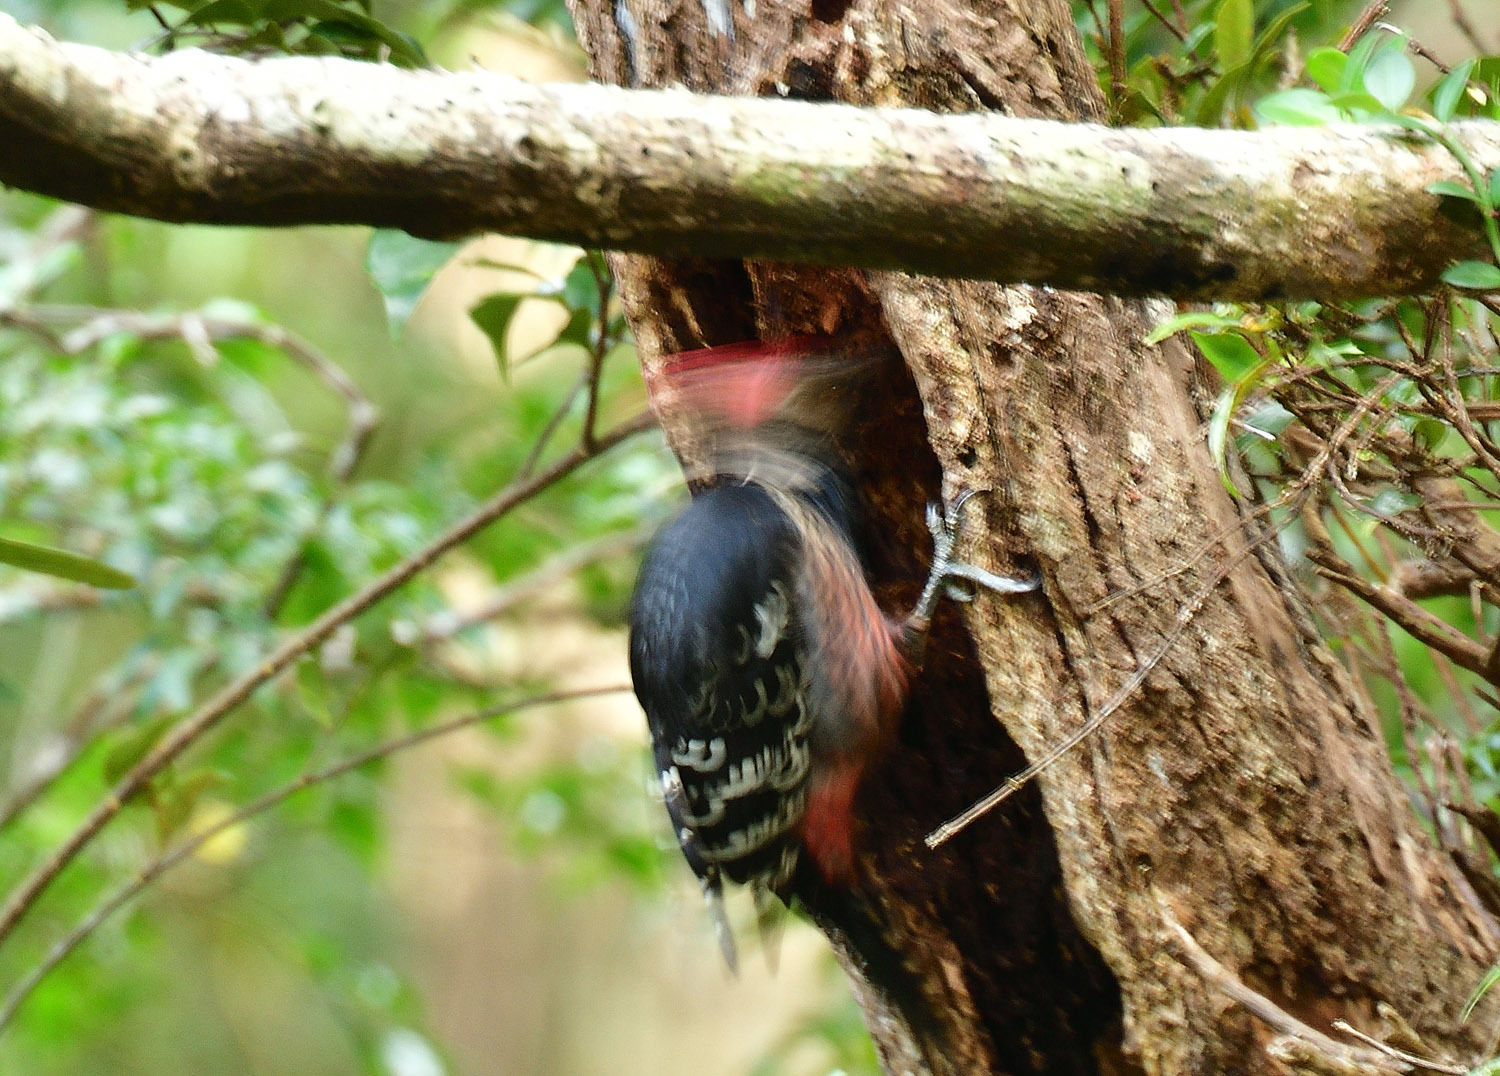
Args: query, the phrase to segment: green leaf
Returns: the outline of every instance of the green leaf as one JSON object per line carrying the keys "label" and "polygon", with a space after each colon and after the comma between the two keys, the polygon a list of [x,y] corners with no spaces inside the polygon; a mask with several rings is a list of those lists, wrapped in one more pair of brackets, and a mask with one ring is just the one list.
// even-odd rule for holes
{"label": "green leaf", "polygon": [[525,296],[507,293],[494,293],[469,309],[470,318],[489,340],[495,355],[502,377],[508,380],[510,368],[510,360],[507,348],[507,337],[509,326],[519,305]]}
{"label": "green leaf", "polygon": [[1241,316],[1219,314],[1208,311],[1183,311],[1167,319],[1154,328],[1143,342],[1148,345],[1157,343],[1186,329],[1195,328],[1230,328],[1240,325]]}
{"label": "green leaf", "polygon": [[1385,31],[1376,30],[1365,34],[1349,53],[1338,86],[1338,92],[1357,92],[1365,87],[1364,76],[1375,52],[1384,37]]}
{"label": "green leaf", "polygon": [[1390,116],[1384,104],[1370,93],[1361,91],[1336,94],[1330,100],[1334,108],[1346,112],[1354,112],[1361,111],[1385,118]]}
{"label": "green leaf", "polygon": [[1394,488],[1387,488],[1380,491],[1370,503],[1371,510],[1380,515],[1393,517],[1417,507],[1422,503],[1421,498]]}
{"label": "green leaf", "polygon": [[1403,50],[1393,47],[1382,50],[1374,57],[1364,75],[1365,89],[1391,112],[1399,111],[1407,102],[1415,86],[1415,70],[1409,58]]}
{"label": "green leaf", "polygon": [[1330,93],[1338,92],[1349,60],[1348,56],[1336,48],[1324,47],[1316,50],[1308,56],[1305,66],[1306,74],[1324,90]]}
{"label": "green leaf", "polygon": [[1275,17],[1271,21],[1256,39],[1252,52],[1252,66],[1258,63],[1261,58],[1285,33],[1292,22],[1312,6],[1310,0],[1303,0],[1288,7]]}
{"label": "green leaf", "polygon": [[1479,261],[1461,261],[1452,265],[1442,273],[1442,280],[1454,287],[1475,290],[1500,290],[1500,268],[1490,263]]}
{"label": "green leaf", "polygon": [[1446,123],[1452,119],[1467,86],[1468,80],[1476,62],[1474,58],[1469,58],[1456,65],[1437,85],[1432,92],[1433,113],[1438,120]]}
{"label": "green leaf", "polygon": [[1463,184],[1449,180],[1439,180],[1427,186],[1426,190],[1430,193],[1444,197],[1459,198],[1470,202],[1479,203],[1479,197],[1473,189]]}
{"label": "green leaf", "polygon": [[563,284],[561,298],[570,310],[586,310],[597,318],[600,312],[600,298],[598,281],[585,253],[569,273]]}
{"label": "green leaf", "polygon": [[1231,494],[1238,497],[1239,493],[1228,472],[1227,458],[1232,420],[1247,395],[1262,378],[1266,370],[1274,364],[1265,359],[1246,372],[1245,376],[1234,385],[1225,389],[1219,396],[1208,428],[1208,447],[1217,467],[1221,481]]}
{"label": "green leaf", "polygon": [[137,586],[137,580],[126,573],[100,561],[62,550],[0,537],[0,562],[26,570],[107,589],[129,589]]}
{"label": "green leaf", "polygon": [[1461,1020],[1466,1023],[1471,1017],[1478,1004],[1486,995],[1500,980],[1500,965],[1494,965],[1487,970],[1465,1003],[1461,1011]]}
{"label": "green leaf", "polygon": [[1421,441],[1428,452],[1436,452],[1447,438],[1449,427],[1441,421],[1431,418],[1425,418],[1415,421],[1412,432],[1414,437]]}
{"label": "green leaf", "polygon": [[1324,92],[1305,88],[1293,88],[1262,98],[1253,106],[1257,117],[1262,123],[1288,125],[1319,125],[1336,122],[1343,118],[1339,110]]}
{"label": "green leaf", "polygon": [[366,269],[384,298],[393,338],[399,336],[418,301],[433,277],[460,249],[461,244],[421,240],[398,230],[379,229],[372,234],[366,257]]}
{"label": "green leaf", "polygon": [[1489,174],[1488,185],[1488,190],[1490,203],[1491,207],[1495,207],[1500,206],[1500,166],[1498,166]]}
{"label": "green leaf", "polygon": [[1215,49],[1223,69],[1238,67],[1248,62],[1252,55],[1254,14],[1252,0],[1220,0],[1215,19]]}
{"label": "green leaf", "polygon": [[1227,382],[1235,383],[1262,362],[1261,357],[1243,336],[1235,332],[1211,334],[1192,331],[1191,336],[1200,349]]}
{"label": "green leaf", "polygon": [[1248,65],[1243,65],[1226,72],[1215,84],[1211,85],[1195,112],[1194,122],[1199,126],[1214,127],[1220,124],[1225,104],[1229,95],[1244,84],[1248,76],[1249,70]]}
{"label": "green leaf", "polygon": [[255,23],[259,17],[259,13],[242,0],[213,0],[193,9],[183,21],[183,25],[204,26],[235,25],[240,26],[249,26]]}

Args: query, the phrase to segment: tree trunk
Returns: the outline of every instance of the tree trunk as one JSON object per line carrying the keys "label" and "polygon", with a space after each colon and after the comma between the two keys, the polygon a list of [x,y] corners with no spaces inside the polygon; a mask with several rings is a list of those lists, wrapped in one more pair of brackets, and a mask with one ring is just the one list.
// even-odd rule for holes
{"label": "tree trunk", "polygon": [[[1466,1025],[1459,1011],[1500,943],[1498,927],[1415,822],[1392,771],[1371,703],[1321,641],[1277,550],[1224,492],[1204,446],[1197,367],[1180,343],[1141,343],[1169,307],[1045,289],[759,263],[666,261],[620,256],[614,265],[650,379],[663,352],[754,338],[822,331],[901,358],[879,367],[846,448],[870,505],[877,591],[892,611],[911,603],[929,553],[921,507],[939,491],[980,490],[965,518],[964,553],[996,571],[1041,570],[1042,593],[1019,599],[984,598],[940,618],[898,743],[860,794],[860,899],[877,924],[873,936],[822,915],[852,976],[888,1073],[1372,1072],[1401,1066],[1333,1029],[1335,1019],[1429,1056],[1467,1065],[1477,1058],[1500,1007],[1488,999]],[[1063,0],[758,0],[751,15],[730,0],[573,0],[576,23],[598,79],[625,84],[916,107],[1099,121],[1104,105]],[[1123,698],[1116,713],[1021,792],[933,851],[922,837]],[[884,949],[897,954],[899,988],[882,971]]]}

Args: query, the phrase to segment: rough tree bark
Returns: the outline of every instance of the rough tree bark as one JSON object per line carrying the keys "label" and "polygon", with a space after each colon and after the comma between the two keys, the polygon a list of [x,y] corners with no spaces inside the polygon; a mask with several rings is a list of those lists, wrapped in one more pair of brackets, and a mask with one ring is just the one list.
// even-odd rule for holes
{"label": "rough tree bark", "polygon": [[[622,255],[614,263],[650,378],[662,352],[792,332],[831,332],[893,355],[868,391],[845,451],[862,479],[877,534],[874,573],[893,610],[910,602],[928,549],[920,508],[936,491],[988,490],[965,535],[973,557],[998,570],[1039,567],[1045,587],[1035,598],[979,601],[941,622],[899,743],[861,794],[862,892],[916,987],[899,1008],[861,975],[870,942],[835,936],[890,1073],[1197,1073],[1374,1072],[1401,1066],[1332,1029],[1337,1018],[1376,1036],[1415,1032],[1430,1056],[1473,1062],[1497,1016],[1493,999],[1465,1026],[1458,1011],[1500,943],[1500,933],[1456,870],[1435,852],[1406,807],[1368,701],[1320,641],[1271,541],[1242,554],[1258,533],[1218,483],[1203,443],[1196,367],[1183,346],[1140,342],[1165,311],[1160,305],[1033,288],[743,262],[669,261]],[[576,23],[599,80],[697,90],[1100,121],[1103,104],[1064,0],[759,0],[752,10],[714,0],[572,0]],[[922,835],[1064,739],[1156,656],[1161,660],[1104,726],[1021,793],[934,852]],[[734,33],[713,29],[730,11]]]}

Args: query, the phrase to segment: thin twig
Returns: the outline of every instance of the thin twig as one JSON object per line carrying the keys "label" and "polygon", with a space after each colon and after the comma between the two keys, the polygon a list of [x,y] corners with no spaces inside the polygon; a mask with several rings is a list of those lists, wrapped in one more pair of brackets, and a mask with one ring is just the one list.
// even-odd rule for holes
{"label": "thin twig", "polygon": [[1485,648],[1412,601],[1389,588],[1374,584],[1359,575],[1336,551],[1315,510],[1304,514],[1304,526],[1310,539],[1306,555],[1317,567],[1318,573],[1348,589],[1427,646],[1444,654],[1460,666],[1487,679],[1492,679],[1487,669]]}
{"label": "thin twig", "polygon": [[1167,931],[1165,939],[1172,956],[1194,971],[1207,983],[1237,1002],[1258,1019],[1275,1030],[1307,1044],[1326,1056],[1347,1063],[1373,1066],[1384,1070],[1405,1071],[1405,1065],[1392,1064],[1392,1059],[1384,1053],[1339,1042],[1299,1020],[1263,995],[1251,989],[1228,969],[1209,954],[1174,916],[1162,896],[1153,890],[1159,912]]}
{"label": "thin twig", "polygon": [[13,1019],[17,1011],[42,980],[113,914],[128,903],[162,875],[188,858],[221,833],[277,806],[298,792],[335,778],[383,758],[453,732],[519,710],[629,691],[628,685],[614,685],[584,689],[553,692],[489,707],[416,731],[375,746],[326,767],[305,774],[266,793],[218,821],[155,855],[136,875],[99,903],[83,920],[54,943],[42,960],[9,991],[0,1007],[0,1033]]}
{"label": "thin twig", "polygon": [[1461,1076],[1471,1071],[1469,1066],[1440,1062],[1433,1059],[1420,1057],[1397,1049],[1374,1038],[1355,1028],[1346,1021],[1339,1019],[1333,1021],[1332,1025],[1335,1029],[1351,1035],[1391,1058],[1419,1068]]}
{"label": "thin twig", "polygon": [[579,395],[585,391],[589,383],[589,370],[585,370],[555,410],[539,433],[527,457],[518,470],[517,475],[522,478],[530,476],[535,470],[552,438],[560,428],[577,401]]}
{"label": "thin twig", "polygon": [[272,650],[259,665],[227,685],[177,725],[121,779],[60,846],[36,870],[12,891],[0,913],[0,943],[7,937],[55,879],[134,796],[141,792],[163,769],[246,700],[259,687],[331,636],[334,632],[422,572],[438,558],[607,449],[654,426],[654,417],[646,413],[625,422],[599,438],[594,452],[578,447],[537,476],[510,484],[464,520],[326,612],[306,628],[292,635]]}
{"label": "thin twig", "polygon": [[1339,51],[1348,52],[1378,20],[1383,19],[1389,12],[1389,4],[1384,0],[1371,0],[1352,24],[1337,47]]}
{"label": "thin twig", "polygon": [[1461,32],[1473,47],[1476,52],[1482,55],[1490,52],[1491,48],[1480,39],[1459,0],[1448,0],[1452,21],[1457,29]]}
{"label": "thin twig", "polygon": [[582,446],[592,448],[595,435],[600,397],[600,380],[604,361],[613,343],[613,335],[609,329],[609,305],[613,292],[613,278],[601,256],[591,250],[584,253],[595,282],[599,307],[597,331],[591,343],[587,379],[587,405],[581,438]]}
{"label": "thin twig", "polygon": [[1170,19],[1153,4],[1151,0],[1142,0],[1142,4],[1152,16],[1184,45],[1189,41],[1186,32]]}
{"label": "thin twig", "polygon": [[1171,2],[1178,27],[1184,36],[1187,34],[1189,26],[1187,15],[1181,0],[1171,0]]}

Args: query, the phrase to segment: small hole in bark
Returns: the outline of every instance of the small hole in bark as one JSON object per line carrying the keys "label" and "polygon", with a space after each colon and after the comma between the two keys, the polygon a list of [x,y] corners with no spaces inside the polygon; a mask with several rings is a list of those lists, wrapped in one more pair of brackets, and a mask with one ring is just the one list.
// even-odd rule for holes
{"label": "small hole in bark", "polygon": [[812,18],[818,21],[829,23],[840,21],[852,5],[852,0],[813,0],[811,7]]}
{"label": "small hole in bark", "polygon": [[977,453],[972,446],[966,446],[960,450],[958,457],[959,462],[965,467],[973,467],[977,461]]}

